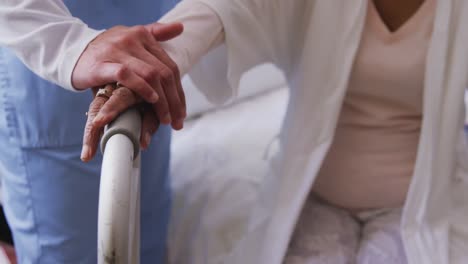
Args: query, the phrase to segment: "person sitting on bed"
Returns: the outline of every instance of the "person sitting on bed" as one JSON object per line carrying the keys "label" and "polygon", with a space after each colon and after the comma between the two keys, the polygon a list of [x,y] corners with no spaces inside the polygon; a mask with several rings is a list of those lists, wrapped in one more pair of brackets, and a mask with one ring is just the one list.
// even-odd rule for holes
{"label": "person sitting on bed", "polygon": [[[279,165],[267,178],[251,216],[249,227],[223,263],[299,263],[310,264],[333,263],[373,263],[386,264],[419,263],[444,263],[449,251],[454,254],[454,243],[440,238],[449,234],[435,224],[447,223],[447,216],[458,210],[446,203],[452,191],[448,184],[455,159],[452,154],[456,141],[444,141],[445,151],[437,144],[446,135],[455,135],[457,122],[437,124],[441,121],[431,111],[443,103],[455,120],[460,116],[461,102],[453,100],[465,84],[467,65],[463,63],[462,48],[468,44],[463,34],[454,37],[468,8],[464,1],[405,0],[330,1],[326,0],[296,1],[271,0],[189,0],[181,2],[160,21],[184,23],[184,34],[161,45],[175,62],[182,75],[194,67],[193,78],[210,100],[219,103],[235,95],[239,80],[244,72],[261,63],[273,63],[283,71],[290,85],[290,100],[280,139]],[[95,149],[101,129],[119,113],[143,99],[124,87],[119,87],[127,92],[116,93],[108,99],[96,98],[90,107],[91,116],[99,115],[99,120],[88,119],[84,144],[90,144]],[[226,56],[214,58],[212,53],[224,49]],[[196,64],[202,59],[212,63]],[[466,249],[460,259],[468,258]],[[224,69],[228,74],[217,74]]]}

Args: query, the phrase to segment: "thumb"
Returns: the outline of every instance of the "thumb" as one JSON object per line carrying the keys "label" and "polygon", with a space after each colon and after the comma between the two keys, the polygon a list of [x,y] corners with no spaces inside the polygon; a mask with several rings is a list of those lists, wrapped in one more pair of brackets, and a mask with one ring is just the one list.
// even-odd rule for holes
{"label": "thumb", "polygon": [[179,23],[173,23],[165,24],[157,22],[151,24],[145,25],[145,27],[153,36],[156,40],[157,41],[166,41],[174,38],[178,36],[182,33],[184,29],[183,24]]}

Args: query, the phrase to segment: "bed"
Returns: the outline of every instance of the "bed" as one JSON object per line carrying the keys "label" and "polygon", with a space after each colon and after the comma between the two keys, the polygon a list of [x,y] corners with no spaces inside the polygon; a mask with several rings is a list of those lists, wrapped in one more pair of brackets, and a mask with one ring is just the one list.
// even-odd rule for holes
{"label": "bed", "polygon": [[245,227],[247,215],[262,177],[268,169],[269,152],[274,148],[276,138],[284,115],[288,93],[280,72],[269,66],[253,70],[242,81],[239,99],[226,106],[216,108],[206,102],[193,102],[194,98],[202,98],[200,94],[193,95],[192,86],[186,79],[184,85],[187,94],[190,117],[183,130],[173,134],[171,173],[173,189],[173,207],[169,241],[170,263],[204,263],[203,259],[209,255],[210,263],[221,263],[216,254],[230,251],[240,232]]}

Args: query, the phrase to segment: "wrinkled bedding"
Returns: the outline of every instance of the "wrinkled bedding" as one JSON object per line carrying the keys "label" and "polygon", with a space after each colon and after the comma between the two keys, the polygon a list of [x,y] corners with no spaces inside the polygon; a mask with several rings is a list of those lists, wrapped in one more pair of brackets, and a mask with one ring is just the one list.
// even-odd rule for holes
{"label": "wrinkled bedding", "polygon": [[169,244],[171,263],[199,263],[202,258],[209,256],[210,261],[217,263],[215,252],[228,252],[246,224],[246,217],[262,176],[268,171],[268,147],[278,133],[284,114],[288,94],[286,89],[282,88],[267,92],[247,99],[242,102],[204,114],[199,118],[188,123],[183,131],[174,133],[173,137],[171,170],[174,195]]}

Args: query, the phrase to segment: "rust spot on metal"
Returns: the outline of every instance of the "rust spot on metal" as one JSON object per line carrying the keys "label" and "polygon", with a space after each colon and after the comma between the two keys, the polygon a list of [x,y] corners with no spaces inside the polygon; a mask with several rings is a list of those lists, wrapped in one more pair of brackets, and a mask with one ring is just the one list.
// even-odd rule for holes
{"label": "rust spot on metal", "polygon": [[117,259],[115,249],[112,250],[110,255],[105,255],[104,258],[106,264],[115,264],[117,263]]}

